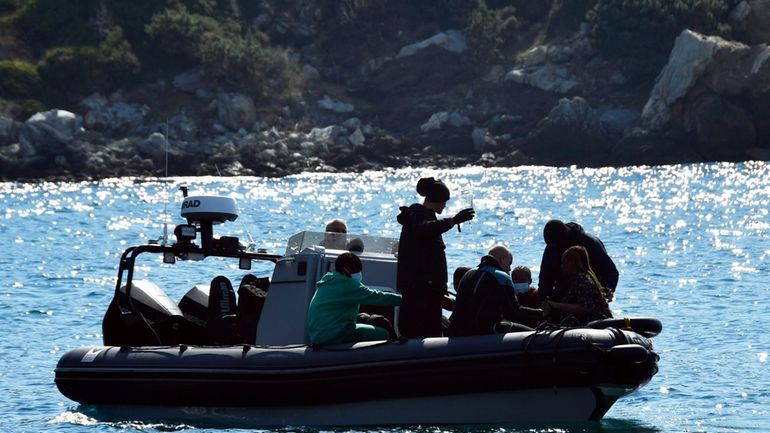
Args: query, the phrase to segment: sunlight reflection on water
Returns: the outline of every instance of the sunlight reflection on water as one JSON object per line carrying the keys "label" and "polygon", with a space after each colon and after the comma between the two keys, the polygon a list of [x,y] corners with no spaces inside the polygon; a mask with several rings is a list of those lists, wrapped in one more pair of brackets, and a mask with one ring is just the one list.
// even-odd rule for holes
{"label": "sunlight reflection on water", "polygon": [[[288,237],[301,229],[322,230],[325,222],[337,216],[348,220],[349,232],[398,237],[400,227],[395,220],[398,208],[420,200],[414,189],[418,178],[430,175],[444,180],[460,202],[459,191],[472,195],[478,219],[444,234],[450,271],[458,265],[472,265],[492,246],[501,242],[511,247],[515,263],[529,266],[537,278],[543,245],[541,231],[545,222],[552,218],[574,220],[601,237],[622,273],[613,311],[616,315],[653,316],[662,319],[665,328],[654,344],[661,355],[660,372],[646,387],[617,403],[602,423],[559,426],[515,426],[502,429],[458,429],[452,428],[376,429],[401,433],[406,431],[597,432],[757,431],[767,427],[767,409],[770,405],[768,358],[770,327],[760,316],[766,315],[770,272],[770,165],[764,162],[591,169],[536,167],[497,169],[474,167],[450,170],[408,169],[352,174],[306,174],[279,179],[205,177],[150,181],[111,179],[95,182],[17,184],[0,182],[0,239],[10,252],[0,256],[5,285],[0,285],[0,327],[12,331],[2,340],[0,354],[3,388],[14,392],[0,393],[0,404],[7,408],[0,431],[111,431],[128,428],[146,431],[203,430],[187,426],[92,423],[53,387],[51,371],[61,353],[78,346],[101,343],[101,316],[111,296],[118,257],[124,248],[160,236],[164,222],[180,223],[178,186],[189,185],[191,194],[206,193],[232,196],[237,199],[241,216],[215,231],[246,239],[248,234],[271,252],[282,252]],[[444,217],[458,210],[450,201]],[[142,265],[138,270],[151,273],[154,266]]]}

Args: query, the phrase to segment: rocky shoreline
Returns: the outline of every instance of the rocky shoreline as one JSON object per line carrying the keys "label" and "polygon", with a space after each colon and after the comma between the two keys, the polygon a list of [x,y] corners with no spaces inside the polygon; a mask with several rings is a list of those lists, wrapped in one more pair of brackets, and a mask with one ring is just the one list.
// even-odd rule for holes
{"label": "rocky shoreline", "polygon": [[[710,161],[770,160],[770,50],[765,43],[750,45],[685,31],[679,35],[667,63],[652,86],[631,86],[618,65],[599,56],[588,38],[581,35],[558,45],[542,45],[529,50],[512,65],[496,65],[470,77],[457,70],[466,43],[461,32],[443,32],[400,49],[396,56],[369,60],[366,79],[356,85],[366,90],[367,98],[362,98],[353,86],[333,92],[306,55],[303,71],[309,89],[282,107],[279,113],[264,113],[247,94],[213,92],[195,69],[148,85],[107,95],[95,94],[81,101],[76,110],[50,110],[35,114],[23,122],[0,116],[0,176],[3,180],[92,179],[121,176],[163,176],[168,155],[168,175],[282,176],[304,172],[356,171],[413,166],[456,167],[470,164],[501,167],[522,165],[593,166],[653,165]],[[162,109],[163,105],[175,104],[175,110]],[[403,70],[413,71],[405,79]]]}

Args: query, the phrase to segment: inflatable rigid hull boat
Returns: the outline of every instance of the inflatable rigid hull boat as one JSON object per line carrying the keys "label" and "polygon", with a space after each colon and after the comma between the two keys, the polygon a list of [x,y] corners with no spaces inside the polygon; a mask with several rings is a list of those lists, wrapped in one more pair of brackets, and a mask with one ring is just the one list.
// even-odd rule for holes
{"label": "inflatable rigid hull boat", "polygon": [[[251,251],[233,238],[213,238],[212,223],[235,219],[234,203],[227,198],[186,197],[181,213],[189,222],[176,228],[177,242],[172,245],[146,245],[128,248],[121,258],[115,294],[103,321],[104,346],[78,348],[63,355],[55,369],[55,383],[63,395],[108,418],[178,420],[191,423],[221,421],[232,426],[323,425],[494,424],[527,421],[580,421],[601,419],[617,399],[646,384],[657,372],[658,357],[649,340],[661,331],[660,321],[643,317],[593,322],[586,327],[455,338],[432,338],[346,344],[315,348],[307,344],[306,313],[318,279],[333,266],[334,260],[354,239],[364,266],[365,284],[383,290],[395,290],[395,239],[303,232],[292,237],[283,256]],[[250,270],[253,261],[266,261],[273,267],[271,279],[245,275],[236,296],[228,278],[220,275],[189,290],[177,305],[154,283],[133,277],[137,257],[145,253],[162,256],[165,268],[176,262],[216,257],[236,259],[241,270]],[[398,308],[380,312],[396,321]],[[192,242],[200,233],[201,247]]]}
{"label": "inflatable rigid hull boat", "polygon": [[338,345],[316,351],[308,346],[264,347],[248,345],[228,347],[101,347],[76,349],[63,356],[56,370],[56,384],[64,395],[83,404],[108,405],[144,405],[166,407],[166,416],[181,417],[192,407],[221,408],[211,413],[249,420],[256,425],[369,425],[461,423],[465,424],[555,420],[599,420],[618,398],[645,384],[656,373],[656,356],[651,350],[649,340],[635,333],[611,328],[518,333],[460,338],[435,338],[397,342]]}

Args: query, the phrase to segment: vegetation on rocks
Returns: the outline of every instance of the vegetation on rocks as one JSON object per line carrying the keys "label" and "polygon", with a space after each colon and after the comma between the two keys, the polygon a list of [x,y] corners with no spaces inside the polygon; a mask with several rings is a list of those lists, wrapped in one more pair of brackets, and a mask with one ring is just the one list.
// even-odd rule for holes
{"label": "vegetation on rocks", "polygon": [[588,16],[593,26],[593,35],[596,39],[599,47],[608,55],[633,59],[633,67],[639,74],[647,76],[656,74],[665,63],[676,36],[684,29],[690,29],[705,34],[729,36],[731,30],[728,14],[730,7],[735,2],[724,0],[599,0],[591,11]]}
{"label": "vegetation on rocks", "polygon": [[[51,170],[121,171],[128,154],[139,168],[153,166],[163,140],[169,139],[191,165],[183,170],[216,169],[229,173],[282,174],[295,170],[365,168],[426,163],[507,165],[541,163],[600,165],[717,158],[740,159],[745,151],[758,156],[770,148],[770,131],[765,125],[770,70],[760,43],[770,43],[761,22],[770,16],[770,3],[761,0],[131,0],[0,0],[0,167],[23,171],[19,159],[47,165],[43,143],[19,145],[33,127],[23,123],[34,113],[47,111],[52,123],[75,116],[84,127],[71,134],[90,155],[88,164],[72,165],[78,156],[59,154]],[[677,39],[682,41],[680,59],[670,69],[672,96],[660,90],[653,104],[648,104]],[[732,138],[727,132],[703,145],[714,129],[733,131],[737,126],[753,133],[743,135],[740,153],[720,153],[713,149]],[[741,81],[726,80],[741,73],[719,70],[726,57],[749,76]],[[722,112],[732,114],[715,129],[709,117]],[[652,128],[649,118],[661,119]]]}

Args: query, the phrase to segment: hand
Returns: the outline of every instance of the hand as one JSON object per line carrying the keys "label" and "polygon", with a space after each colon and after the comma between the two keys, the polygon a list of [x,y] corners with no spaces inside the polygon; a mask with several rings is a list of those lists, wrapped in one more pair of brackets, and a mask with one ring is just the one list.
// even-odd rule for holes
{"label": "hand", "polygon": [[606,295],[606,301],[609,303],[613,301],[614,297],[614,292],[608,288],[604,288],[604,291]]}
{"label": "hand", "polygon": [[449,295],[444,295],[442,298],[441,302],[442,304],[442,308],[449,311],[453,311],[455,306],[455,300],[448,296]]}
{"label": "hand", "polygon": [[550,304],[550,301],[547,300],[543,302],[540,307],[542,309],[544,318],[548,317],[552,308]]}
{"label": "hand", "polygon": [[456,214],[453,218],[454,224],[459,224],[470,220],[475,217],[475,210],[472,208],[468,208],[462,210]]}

